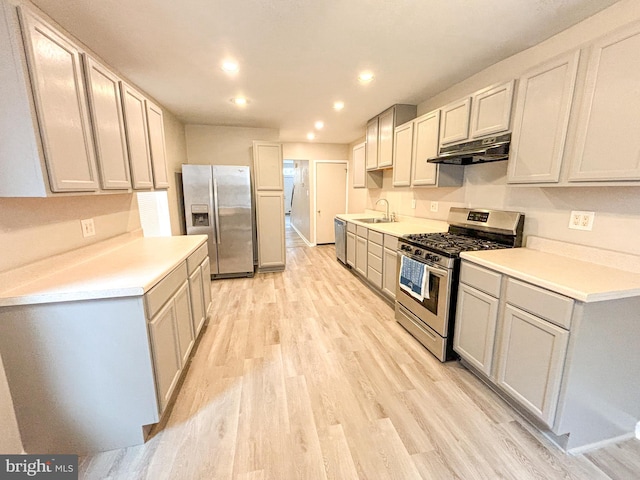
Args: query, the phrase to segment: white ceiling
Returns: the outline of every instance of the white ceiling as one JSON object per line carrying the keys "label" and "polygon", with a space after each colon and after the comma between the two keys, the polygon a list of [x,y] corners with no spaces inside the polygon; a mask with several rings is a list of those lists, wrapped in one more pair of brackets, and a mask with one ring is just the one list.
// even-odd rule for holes
{"label": "white ceiling", "polygon": [[[363,135],[366,121],[394,103],[417,104],[492,64],[541,41],[616,2],[612,0],[63,0],[33,0],[33,2],[139,87],[158,100],[184,123],[279,128],[281,141],[303,141],[317,119],[326,124],[315,141],[325,143],[350,143]],[[240,72],[232,78],[219,69],[221,61],[228,56],[240,61]],[[359,85],[356,75],[367,68],[377,75],[371,85]],[[245,109],[232,105],[229,100],[240,93],[251,101]],[[331,106],[336,99],[345,101],[345,110],[336,113]]]}

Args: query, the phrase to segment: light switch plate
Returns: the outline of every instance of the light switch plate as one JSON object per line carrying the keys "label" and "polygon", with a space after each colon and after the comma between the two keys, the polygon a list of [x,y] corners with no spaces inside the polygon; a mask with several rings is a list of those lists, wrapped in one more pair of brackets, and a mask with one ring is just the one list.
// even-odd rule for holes
{"label": "light switch plate", "polygon": [[414,199],[412,199],[411,204],[411,208],[414,209],[416,208],[416,200]]}
{"label": "light switch plate", "polygon": [[438,202],[432,201],[430,205],[430,211],[433,212],[438,212],[439,206]]}

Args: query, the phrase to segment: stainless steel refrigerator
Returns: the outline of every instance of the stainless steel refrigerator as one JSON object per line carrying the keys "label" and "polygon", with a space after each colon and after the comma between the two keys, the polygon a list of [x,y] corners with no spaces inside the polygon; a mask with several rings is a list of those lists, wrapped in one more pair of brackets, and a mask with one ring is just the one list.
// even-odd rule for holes
{"label": "stainless steel refrigerator", "polygon": [[247,166],[191,165],[182,165],[182,178],[186,228],[187,234],[207,234],[212,277],[241,276],[249,276],[254,274],[253,221],[250,170]]}

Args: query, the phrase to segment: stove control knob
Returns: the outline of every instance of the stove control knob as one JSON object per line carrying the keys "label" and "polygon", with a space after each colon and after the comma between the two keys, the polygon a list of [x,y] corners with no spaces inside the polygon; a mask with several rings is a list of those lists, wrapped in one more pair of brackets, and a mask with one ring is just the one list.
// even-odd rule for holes
{"label": "stove control knob", "polygon": [[414,252],[415,255],[421,255],[423,252],[421,250],[417,249]]}

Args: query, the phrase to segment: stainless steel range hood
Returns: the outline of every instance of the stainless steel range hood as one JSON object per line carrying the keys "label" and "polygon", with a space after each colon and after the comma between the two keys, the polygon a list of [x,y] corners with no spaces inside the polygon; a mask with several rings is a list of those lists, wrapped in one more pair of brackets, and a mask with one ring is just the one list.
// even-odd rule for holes
{"label": "stainless steel range hood", "polygon": [[430,163],[438,163],[458,165],[467,165],[506,160],[508,159],[511,133],[499,135],[463,143],[442,147],[438,157],[430,158],[426,161]]}

